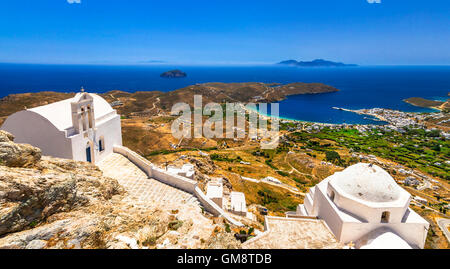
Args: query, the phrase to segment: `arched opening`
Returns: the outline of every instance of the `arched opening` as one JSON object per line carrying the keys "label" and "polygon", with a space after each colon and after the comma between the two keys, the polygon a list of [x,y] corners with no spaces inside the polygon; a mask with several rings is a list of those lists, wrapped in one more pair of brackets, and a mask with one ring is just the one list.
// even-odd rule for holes
{"label": "arched opening", "polygon": [[335,192],[333,191],[332,190],[330,194],[330,198],[334,203],[335,196]]}
{"label": "arched opening", "polygon": [[99,140],[99,145],[98,143],[99,151],[99,152],[103,152],[105,149],[105,143],[104,136],[101,136]]}
{"label": "arched opening", "polygon": [[86,121],[86,113],[84,107],[82,107],[81,110],[81,114],[82,118],[81,116],[82,124],[82,131],[83,131],[87,130]]}
{"label": "arched opening", "polygon": [[381,219],[381,223],[389,223],[390,213],[389,211],[384,211],[382,214]]}
{"label": "arched opening", "polygon": [[86,161],[92,163],[93,161],[92,156],[93,158],[92,153],[92,148],[90,142],[88,142],[86,146]]}
{"label": "arched opening", "polygon": [[89,124],[89,128],[93,128],[93,119],[92,110],[90,105],[87,106],[88,120]]}

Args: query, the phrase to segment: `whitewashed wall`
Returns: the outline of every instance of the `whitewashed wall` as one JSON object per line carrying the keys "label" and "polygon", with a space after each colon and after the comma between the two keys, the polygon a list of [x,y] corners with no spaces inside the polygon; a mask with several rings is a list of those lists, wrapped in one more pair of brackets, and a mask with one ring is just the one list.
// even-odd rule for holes
{"label": "whitewashed wall", "polygon": [[[100,137],[103,136],[105,140],[105,149],[103,152],[99,152],[97,146],[94,146],[94,151],[93,158],[96,164],[114,151],[114,146],[121,146],[122,144],[121,124],[120,120],[120,116],[116,114],[116,115],[108,119],[101,121],[96,122],[96,132],[97,144]],[[89,137],[84,137],[83,133],[70,137],[72,144],[73,159],[80,161],[86,161],[86,146],[89,141],[93,138],[93,133]],[[89,132],[92,132],[90,129]]]}
{"label": "whitewashed wall", "polygon": [[26,143],[41,149],[43,155],[47,156],[51,156],[68,159],[72,159],[72,148],[70,139],[66,138],[65,132],[58,130],[49,120],[34,112],[25,110],[15,113],[8,117],[2,126],[1,129],[9,132],[15,136],[15,143]]}

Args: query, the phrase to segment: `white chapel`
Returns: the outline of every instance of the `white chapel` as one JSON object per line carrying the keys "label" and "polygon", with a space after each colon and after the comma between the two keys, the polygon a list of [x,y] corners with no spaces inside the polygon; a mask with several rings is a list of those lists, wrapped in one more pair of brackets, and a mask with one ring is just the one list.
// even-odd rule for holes
{"label": "white chapel", "polygon": [[120,117],[107,101],[98,95],[86,92],[82,89],[75,97],[46,105],[17,112],[8,117],[0,129],[10,132],[15,136],[15,142],[30,144],[41,149],[43,155],[80,161],[85,161],[93,163],[97,163],[109,154],[113,152],[113,146],[122,146],[121,124]]}
{"label": "white chapel", "polygon": [[375,165],[364,163],[358,163],[328,177],[312,188],[305,197],[304,204],[298,205],[296,214],[300,216],[313,216],[323,220],[339,241],[346,244],[353,243],[356,248],[396,248],[400,249],[423,248],[425,243],[429,227],[429,223],[409,207],[411,195],[399,186],[391,176],[383,169]]}

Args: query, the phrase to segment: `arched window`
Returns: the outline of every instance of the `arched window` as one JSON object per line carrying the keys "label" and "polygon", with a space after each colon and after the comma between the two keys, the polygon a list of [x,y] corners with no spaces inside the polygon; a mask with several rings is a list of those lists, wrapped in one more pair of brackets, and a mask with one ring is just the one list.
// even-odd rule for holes
{"label": "arched window", "polygon": [[333,191],[332,190],[330,194],[330,198],[334,203],[335,196],[335,192]]}
{"label": "arched window", "polygon": [[87,108],[88,120],[89,124],[89,128],[93,128],[93,119],[92,110],[90,105],[88,105]]}
{"label": "arched window", "polygon": [[381,223],[389,223],[390,213],[389,211],[384,211],[382,214],[381,219]]}
{"label": "arched window", "polygon": [[104,138],[102,135],[99,140],[99,152],[101,152],[105,150],[105,143]]}
{"label": "arched window", "polygon": [[81,116],[82,124],[82,131],[83,131],[87,130],[86,121],[86,113],[84,107],[81,108],[81,112],[82,118]]}

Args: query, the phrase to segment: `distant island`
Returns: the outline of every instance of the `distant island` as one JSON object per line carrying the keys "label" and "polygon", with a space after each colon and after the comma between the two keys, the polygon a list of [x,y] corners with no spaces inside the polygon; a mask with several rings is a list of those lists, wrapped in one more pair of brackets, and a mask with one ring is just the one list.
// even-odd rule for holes
{"label": "distant island", "polygon": [[167,62],[160,60],[147,60],[145,61],[140,61],[139,63],[155,64],[162,64]]}
{"label": "distant island", "polygon": [[165,72],[160,75],[160,77],[167,78],[183,78],[187,76],[188,75],[184,72],[181,72],[183,71],[176,69],[178,70],[172,70]]}
{"label": "distant island", "polygon": [[303,67],[344,67],[359,66],[355,64],[345,64],[340,62],[326,61],[328,60],[319,59],[315,59],[317,60],[309,61],[304,61],[288,60],[277,63],[280,65],[287,65]]}

